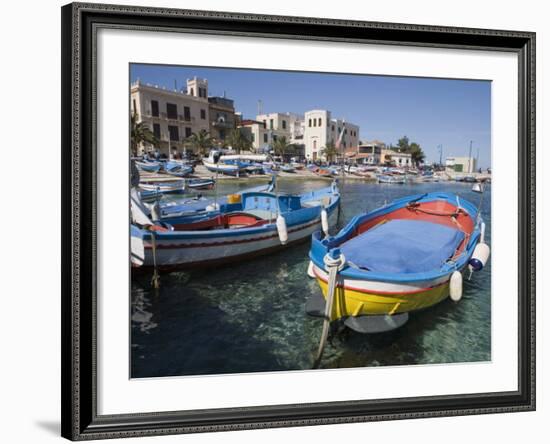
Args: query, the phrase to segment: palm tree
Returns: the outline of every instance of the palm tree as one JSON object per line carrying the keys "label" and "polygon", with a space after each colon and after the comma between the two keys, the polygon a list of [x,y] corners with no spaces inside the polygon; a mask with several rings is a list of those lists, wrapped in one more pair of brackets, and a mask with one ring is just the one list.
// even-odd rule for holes
{"label": "palm tree", "polygon": [[138,151],[138,146],[142,143],[148,143],[154,146],[158,145],[159,141],[151,130],[145,123],[136,121],[138,120],[137,112],[135,110],[131,116],[131,147],[132,155],[137,157]]}
{"label": "palm tree", "polygon": [[210,136],[209,132],[203,129],[202,129],[197,133],[192,133],[190,137],[187,140],[193,148],[195,148],[201,155],[205,155],[212,146],[214,140]]}
{"label": "palm tree", "polygon": [[295,149],[295,145],[287,142],[287,141],[286,137],[282,136],[282,137],[276,139],[272,144],[272,148],[275,154],[275,155],[280,156],[284,159],[285,154],[291,154],[293,153]]}
{"label": "palm tree", "polygon": [[249,151],[252,147],[252,143],[243,133],[240,128],[236,128],[231,131],[227,139],[227,144],[232,147],[232,149],[239,153],[242,151]]}
{"label": "palm tree", "polygon": [[329,163],[333,161],[331,160],[338,155],[338,150],[335,146],[333,142],[328,142],[325,147],[321,151],[321,152],[325,158],[326,158]]}

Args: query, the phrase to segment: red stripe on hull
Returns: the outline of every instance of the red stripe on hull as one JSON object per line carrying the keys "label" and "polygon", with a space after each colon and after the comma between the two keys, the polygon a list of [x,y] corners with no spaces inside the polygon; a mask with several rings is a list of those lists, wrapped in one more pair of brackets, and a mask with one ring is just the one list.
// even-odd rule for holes
{"label": "red stripe on hull", "polygon": [[[156,249],[171,249],[205,247],[214,247],[246,243],[266,240],[279,237],[277,233],[269,236],[258,237],[250,239],[244,239],[232,241],[220,242],[203,243],[185,244],[157,244]],[[303,230],[320,223],[320,221],[317,221],[293,230],[289,230],[288,233],[292,233]],[[149,243],[143,247],[148,250],[152,249],[152,247]]]}

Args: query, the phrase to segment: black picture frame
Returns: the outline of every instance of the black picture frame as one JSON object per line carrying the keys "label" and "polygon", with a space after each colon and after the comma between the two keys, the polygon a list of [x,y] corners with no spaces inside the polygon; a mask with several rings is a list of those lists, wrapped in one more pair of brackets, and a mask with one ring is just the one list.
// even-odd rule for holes
{"label": "black picture frame", "polygon": [[[62,306],[62,437],[77,440],[278,427],[524,411],[535,410],[535,33],[526,32],[308,18],[94,4],[72,3],[62,8]],[[97,175],[95,135],[96,125],[95,45],[96,31],[101,28],[145,29],[152,31],[197,32],[214,34],[379,44],[512,52],[517,55],[519,70],[519,131],[518,148],[519,170],[519,195],[518,342],[518,390],[509,392],[355,401],[130,414],[102,416],[97,414],[96,356],[96,179]]]}

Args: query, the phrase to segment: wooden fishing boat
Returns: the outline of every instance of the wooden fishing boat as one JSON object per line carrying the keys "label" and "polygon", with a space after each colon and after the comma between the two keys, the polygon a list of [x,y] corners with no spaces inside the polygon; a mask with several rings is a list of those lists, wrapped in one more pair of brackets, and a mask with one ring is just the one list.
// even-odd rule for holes
{"label": "wooden fishing boat", "polygon": [[[211,214],[219,211],[220,205],[227,204],[227,196],[221,196],[217,198],[208,198],[201,196],[197,196],[192,198],[187,198],[180,200],[171,200],[167,202],[161,202],[160,207],[160,212],[161,220],[170,223],[171,218],[180,218],[186,216],[196,216],[203,220],[206,214]],[[240,194],[248,192],[272,192],[274,188],[275,179],[273,176],[269,183],[245,189],[235,194]]]}
{"label": "wooden fishing boat", "polygon": [[139,183],[139,187],[143,190],[148,191],[154,191],[158,193],[165,194],[179,194],[185,192],[185,180],[176,180],[174,181],[143,181]]}
{"label": "wooden fishing boat", "polygon": [[227,204],[220,206],[220,212],[213,217],[190,223],[174,223],[172,227],[163,226],[153,221],[140,223],[137,215],[141,213],[132,199],[133,226],[131,231],[132,245],[137,255],[142,255],[142,267],[152,267],[155,263],[158,269],[182,268],[200,266],[209,266],[238,261],[275,251],[298,242],[309,239],[314,231],[321,229],[328,233],[329,226],[335,222],[340,195],[335,182],[332,186],[303,195],[277,195],[272,193],[258,192],[245,193],[229,197]]}
{"label": "wooden fishing boat", "polygon": [[295,172],[295,168],[289,164],[283,164],[285,165],[281,165],[280,170],[283,172],[289,173],[293,173]]}
{"label": "wooden fishing boat", "polygon": [[[319,282],[325,300],[320,296],[309,300],[306,309],[309,314],[327,316],[330,320],[343,319],[347,326],[357,331],[368,333],[386,331],[399,327],[407,321],[409,312],[426,308],[438,303],[449,296],[457,302],[462,297],[462,272],[467,268],[471,271],[480,271],[487,262],[490,250],[484,240],[485,225],[475,205],[454,195],[446,193],[431,193],[402,198],[369,213],[356,216],[334,237],[327,238],[320,232],[313,233],[308,274]],[[328,296],[330,304],[324,303]]]}
{"label": "wooden fishing boat", "polygon": [[322,177],[332,177],[332,173],[330,170],[326,169],[319,168],[319,169],[315,171],[316,174]]}
{"label": "wooden fishing boat", "polygon": [[215,180],[213,179],[202,179],[198,178],[196,179],[187,179],[186,184],[187,188],[197,190],[206,190],[213,189],[215,184]]}
{"label": "wooden fishing boat", "polygon": [[142,162],[136,161],[135,163],[137,167],[140,171],[142,171],[150,173],[154,173],[158,172],[161,168],[161,164],[158,162]]}
{"label": "wooden fishing boat", "polygon": [[178,177],[184,177],[194,172],[194,166],[186,164],[180,161],[167,161],[162,164],[162,168],[167,174]]}
{"label": "wooden fishing boat", "polygon": [[405,176],[398,175],[382,174],[377,176],[378,183],[397,184],[405,184],[406,180]]}

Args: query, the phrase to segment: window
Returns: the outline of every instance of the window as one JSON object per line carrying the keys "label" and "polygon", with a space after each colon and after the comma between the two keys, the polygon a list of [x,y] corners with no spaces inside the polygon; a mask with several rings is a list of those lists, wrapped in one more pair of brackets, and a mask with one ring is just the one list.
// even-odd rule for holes
{"label": "window", "polygon": [[320,117],[318,120],[318,126],[321,127],[322,125],[322,121]]}
{"label": "window", "polygon": [[176,104],[168,103],[166,104],[167,114],[168,119],[177,119],[177,106]]}
{"label": "window", "polygon": [[339,126],[338,128],[338,134],[342,133],[341,132],[341,128]]}
{"label": "window", "polygon": [[331,125],[331,131],[334,132],[335,128],[335,126],[333,125]]}
{"label": "window", "polygon": [[314,118],[313,121],[313,126],[316,127],[317,125],[317,119]]}
{"label": "window", "polygon": [[274,142],[277,141],[277,135],[273,135],[272,137],[272,141]]}
{"label": "window", "polygon": [[190,127],[185,127],[185,137],[187,138],[191,137],[192,133],[192,131]]}
{"label": "window", "polygon": [[284,120],[282,120],[282,128],[285,129],[287,128],[286,121]]}
{"label": "window", "polygon": [[266,124],[266,120],[263,120],[263,128],[266,129],[267,128]]}
{"label": "window", "polygon": [[251,142],[255,142],[255,134],[253,133],[251,133]]}
{"label": "window", "polygon": [[219,130],[219,137],[221,140],[225,140],[226,136],[225,134],[225,130],[221,129],[223,130]]}
{"label": "window", "polygon": [[159,105],[158,101],[154,100],[152,100],[151,103],[151,113],[153,117],[158,117],[159,115]]}
{"label": "window", "polygon": [[265,132],[263,136],[264,142],[265,143],[269,142],[268,141],[268,134],[266,133]]}
{"label": "window", "polygon": [[137,114],[137,110],[136,101],[137,100],[133,99],[133,111],[136,115]]}
{"label": "window", "polygon": [[160,140],[161,136],[161,132],[160,125],[159,123],[154,123],[153,126],[153,133],[156,138]]}
{"label": "window", "polygon": [[270,129],[273,129],[273,119],[270,119]]}
{"label": "window", "polygon": [[206,111],[203,109],[200,110],[200,115],[201,119],[205,120],[206,118]]}
{"label": "window", "polygon": [[313,142],[313,149],[316,150],[317,148],[317,142],[315,139]]}
{"label": "window", "polygon": [[312,121],[313,120],[309,119],[309,125],[307,126],[311,127],[312,125]]}
{"label": "window", "polygon": [[191,119],[190,111],[190,107],[186,106],[184,106],[184,120],[186,121],[190,121]]}
{"label": "window", "polygon": [[194,93],[194,88],[191,88],[190,91],[190,95],[192,95],[193,97]]}
{"label": "window", "polygon": [[170,141],[179,141],[179,131],[177,126],[173,126],[169,125],[168,128],[169,133]]}

